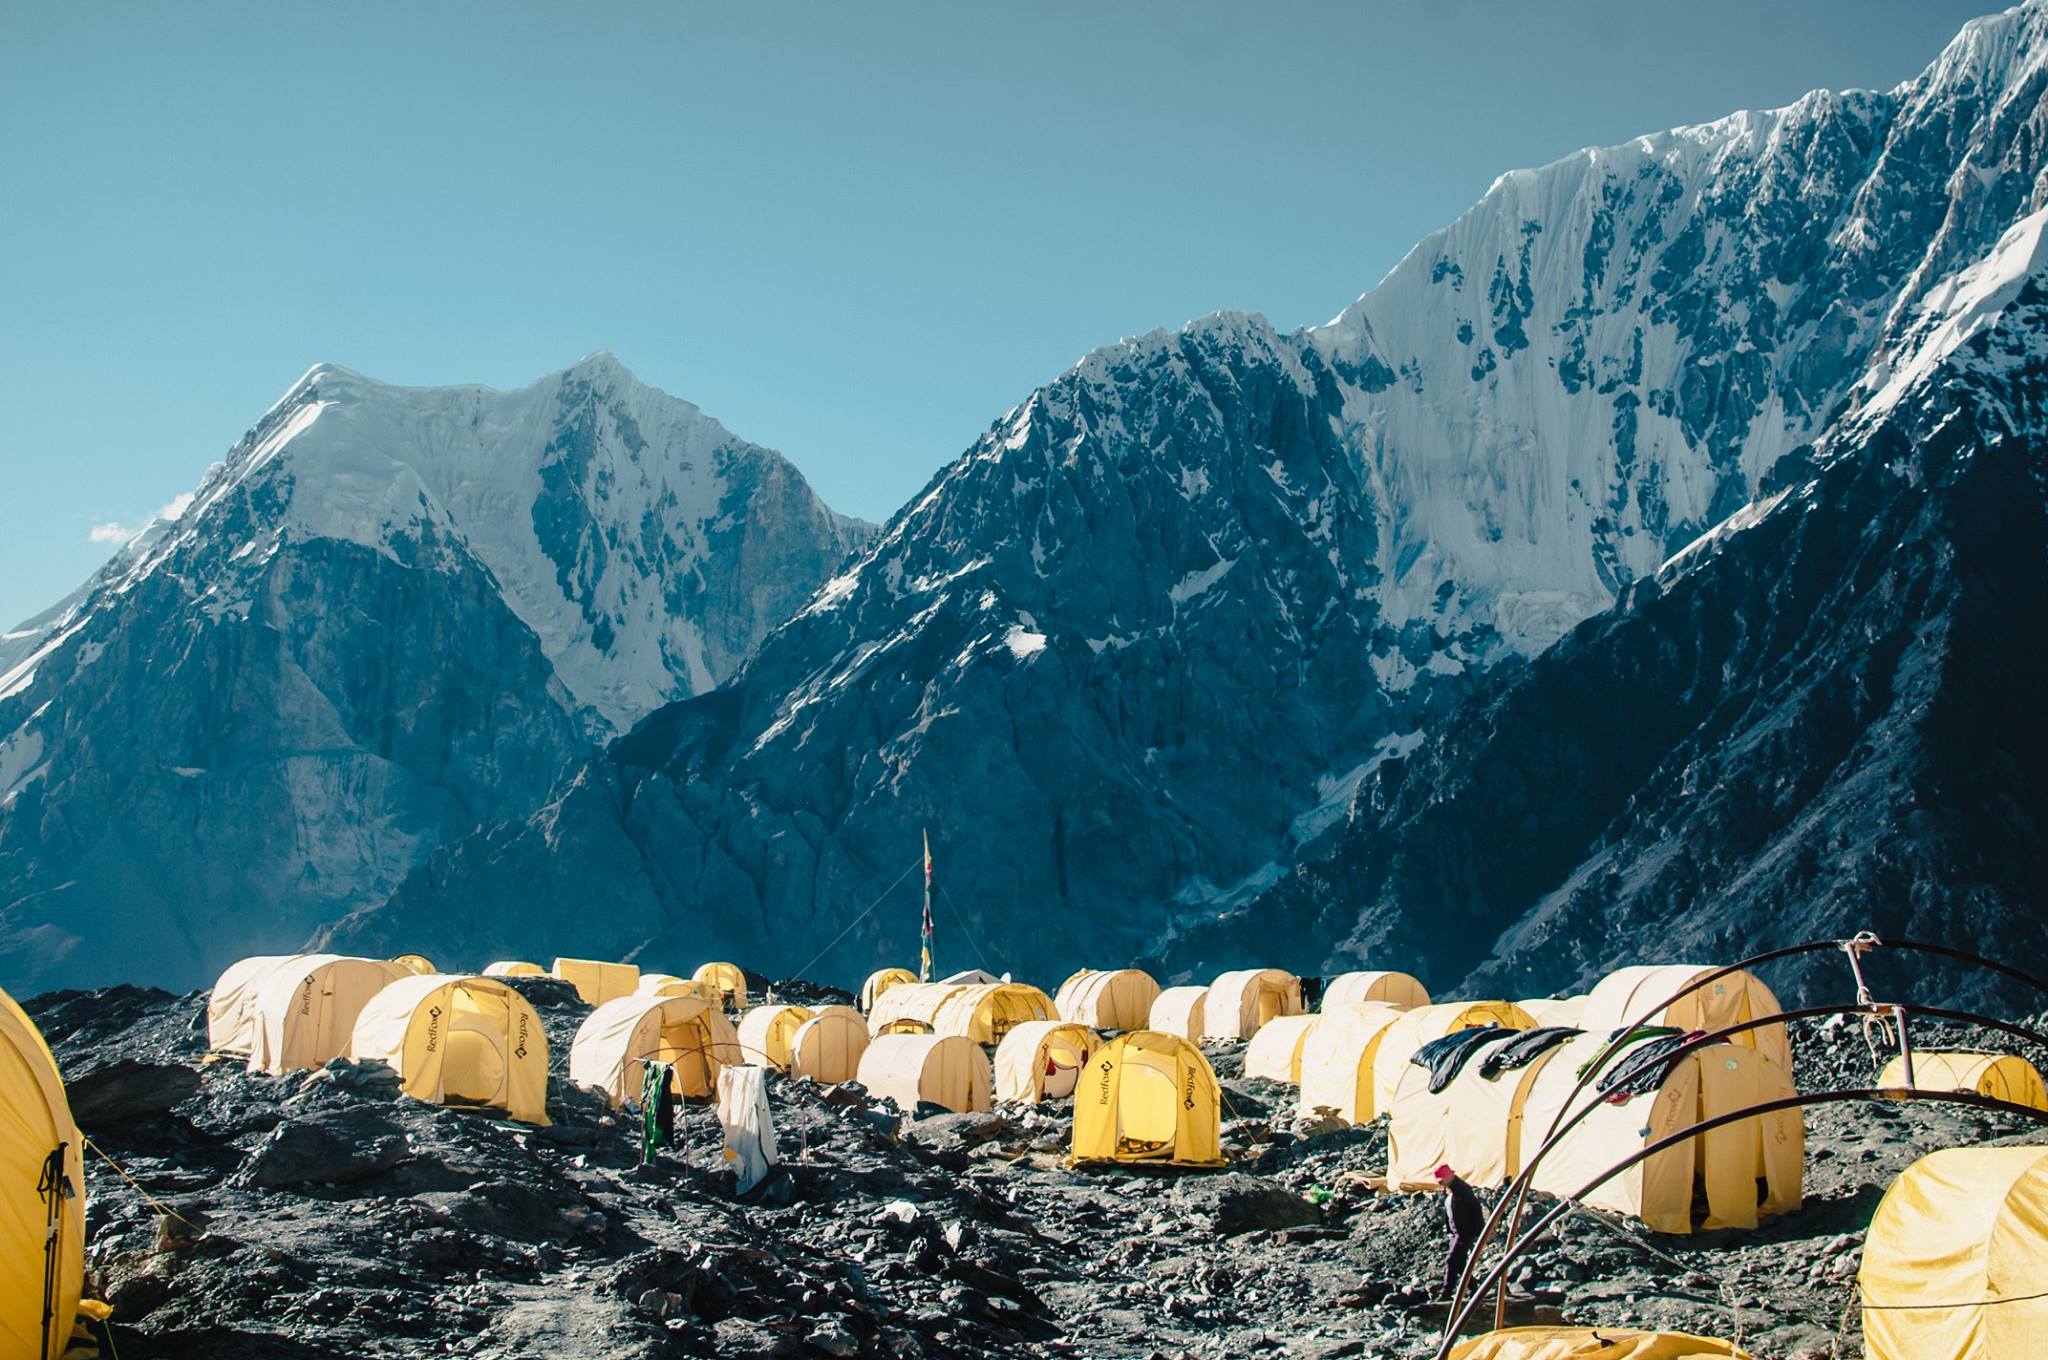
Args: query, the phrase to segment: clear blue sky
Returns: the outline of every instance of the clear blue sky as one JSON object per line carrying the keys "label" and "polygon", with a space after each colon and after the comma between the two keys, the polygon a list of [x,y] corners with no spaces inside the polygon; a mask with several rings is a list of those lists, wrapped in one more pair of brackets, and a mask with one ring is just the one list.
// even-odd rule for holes
{"label": "clear blue sky", "polygon": [[394,382],[520,384],[607,345],[645,380],[696,402],[744,436],[788,452],[836,508],[881,519],[1012,404],[1096,345],[1223,307],[1259,308],[1284,327],[1328,319],[1507,169],[1745,107],[1781,105],[1813,86],[1888,86],[1916,72],[1980,5],[1933,0],[1550,0],[1352,0],[1348,3],[561,4],[42,4],[0,0],[0,626],[30,615],[68,591],[108,555],[108,525],[134,525],[192,484],[303,369],[328,359]]}

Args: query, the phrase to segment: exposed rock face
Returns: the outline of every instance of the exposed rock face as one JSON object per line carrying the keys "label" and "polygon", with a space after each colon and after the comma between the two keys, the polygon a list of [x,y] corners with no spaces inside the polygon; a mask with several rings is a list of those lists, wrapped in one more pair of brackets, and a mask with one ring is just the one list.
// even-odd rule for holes
{"label": "exposed rock face", "polygon": [[693,407],[638,384],[607,354],[520,390],[390,388],[332,366],[313,369],[210,474],[175,523],[153,525],[70,600],[0,642],[0,978],[14,986],[125,977],[194,984],[239,955],[298,947],[316,926],[383,897],[433,848],[486,820],[532,809],[568,762],[663,701],[711,687],[825,578],[864,531],[827,511],[780,456],[738,440]]}
{"label": "exposed rock face", "polygon": [[[1310,967],[1398,957],[1459,994],[1521,996],[1582,987],[1612,967],[1650,957],[1722,960],[1861,931],[1984,952],[2024,967],[2048,945],[2038,894],[2048,879],[2048,656],[2031,623],[2048,613],[2048,212],[2033,215],[1911,325],[1855,412],[1769,495],[1478,700],[1368,782],[1335,850],[1235,916],[1181,940],[1182,958],[1237,959],[1255,942]],[[1887,996],[1936,1004],[1993,992],[1994,977],[1888,958]],[[1787,996],[1854,996],[1840,958],[1816,955],[1773,974]]]}
{"label": "exposed rock face", "polygon": [[[1410,750],[1493,669],[1538,654],[1763,492],[1783,455],[1822,436],[1875,366],[1896,363],[1922,310],[2039,202],[2048,18],[2035,5],[1970,26],[1923,75],[1889,93],[1826,94],[1514,173],[1328,326],[1282,336],[1253,316],[1225,314],[1101,350],[1004,417],[781,630],[728,688],[660,710],[577,774],[526,826],[497,826],[440,856],[335,937],[370,949],[495,920],[515,948],[569,900],[595,899],[606,916],[574,923],[596,949],[732,954],[793,970],[851,927],[820,968],[844,979],[914,948],[910,895],[853,924],[914,862],[919,831],[931,827],[941,856],[943,968],[989,960],[1053,978],[1082,960],[1112,961],[1236,905],[1277,880],[1387,758]],[[1738,625],[1718,615],[1693,621],[1709,634]]]}

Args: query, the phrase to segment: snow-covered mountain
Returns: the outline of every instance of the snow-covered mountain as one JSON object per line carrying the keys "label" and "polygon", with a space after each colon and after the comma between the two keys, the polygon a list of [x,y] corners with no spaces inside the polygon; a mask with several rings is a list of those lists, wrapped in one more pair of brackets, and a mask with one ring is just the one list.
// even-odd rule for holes
{"label": "snow-covered mountain", "polygon": [[[2048,656],[2036,633],[2048,610],[2048,208],[2017,223],[1983,260],[1930,290],[1832,430],[1810,451],[1782,462],[1770,492],[1628,589],[1620,605],[1490,687],[1407,755],[1377,770],[1329,852],[1247,907],[1194,927],[1165,951],[1184,966],[1218,965],[1254,947],[1311,972],[1395,957],[1459,994],[1526,995],[1581,988],[1632,956],[1730,959],[1859,931],[1980,951],[2021,966],[2048,947],[2039,894],[2048,883]],[[1999,992],[1994,975],[1889,958],[1872,978],[1888,998],[1936,1003]],[[1841,959],[1823,954],[1781,966],[1774,978],[1785,997],[1852,995]]]}
{"label": "snow-covered mountain", "polygon": [[907,507],[722,690],[654,713],[523,826],[498,826],[434,859],[382,909],[351,920],[336,937],[365,944],[482,930],[493,947],[537,947],[567,899],[601,881],[608,909],[575,923],[581,948],[736,952],[763,968],[794,968],[851,926],[822,971],[847,974],[910,949],[905,909],[858,917],[909,861],[925,826],[941,849],[962,965],[986,956],[1055,978],[1073,964],[1115,959],[1269,886],[1385,760],[1409,750],[1495,668],[1537,655],[1761,494],[1784,455],[1824,435],[1874,363],[1894,367],[1924,308],[2040,205],[2048,13],[2037,3],[1969,25],[1923,74],[1889,92],[1828,93],[1512,173],[1327,326],[1281,335],[1256,316],[1227,313],[1102,349],[1019,405]]}
{"label": "snow-covered mountain", "polygon": [[[534,807],[565,763],[665,702],[712,688],[830,575],[868,530],[827,510],[783,457],[739,439],[693,406],[640,384],[607,352],[518,390],[389,387],[330,364],[308,371],[201,483],[172,522],[152,524],[68,600],[0,639],[0,973],[10,985],[147,977],[198,983],[227,958],[299,944],[316,925],[383,897],[432,847],[489,819]],[[116,930],[123,950],[99,947]]]}

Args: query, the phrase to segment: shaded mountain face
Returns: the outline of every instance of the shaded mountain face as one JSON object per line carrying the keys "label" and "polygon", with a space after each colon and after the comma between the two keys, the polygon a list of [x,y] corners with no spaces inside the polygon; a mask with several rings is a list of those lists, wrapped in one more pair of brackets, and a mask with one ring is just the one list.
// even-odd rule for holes
{"label": "shaded mountain face", "polygon": [[[2024,222],[1982,268],[1962,275],[1905,337],[1902,356],[1877,374],[1861,408],[1811,454],[1786,463],[1782,485],[1524,668],[1502,679],[1368,783],[1334,849],[1243,910],[1189,931],[1172,952],[1177,961],[1220,964],[1261,948],[1312,972],[1395,958],[1457,994],[1519,996],[1583,989],[1613,967],[1647,957],[1731,961],[1774,948],[1861,932],[1973,950],[2026,968],[2048,945],[2039,896],[2048,876],[2048,651],[2037,634],[2048,598],[2048,211]],[[1906,956],[1878,955],[1884,998],[1941,1004],[1996,996],[1998,978]],[[1778,967],[1772,976],[1788,998],[1851,1000],[1851,974],[1832,951]]]}
{"label": "shaded mountain face", "polygon": [[[810,966],[841,978],[914,952],[915,894],[901,880],[927,827],[940,853],[942,968],[988,961],[1052,979],[1078,963],[1113,963],[1269,888],[1388,759],[1408,750],[1502,665],[1517,668],[1652,575],[1679,549],[1756,499],[1784,454],[1816,440],[1934,296],[2038,203],[2047,22],[2032,6],[1969,26],[1923,75],[1888,93],[1826,94],[1514,173],[1328,326],[1283,336],[1250,315],[1225,314],[1100,350],[1012,411],[905,509],[720,691],[655,712],[524,825],[496,826],[435,858],[379,909],[351,919],[331,938],[358,948],[473,939],[529,951],[566,928],[590,950],[674,958],[726,951],[783,973]],[[612,913],[566,921],[562,902],[602,893]]]}
{"label": "shaded mountain face", "polygon": [[843,560],[863,529],[830,513],[780,456],[737,439],[692,406],[640,385],[607,354],[519,390],[390,388],[333,366],[312,369],[207,477],[175,522],[153,525],[71,598],[0,642],[0,978],[16,989],[133,977],[198,986],[236,956],[298,947],[316,926],[383,897],[439,843],[540,803],[565,765],[664,701],[712,687]]}

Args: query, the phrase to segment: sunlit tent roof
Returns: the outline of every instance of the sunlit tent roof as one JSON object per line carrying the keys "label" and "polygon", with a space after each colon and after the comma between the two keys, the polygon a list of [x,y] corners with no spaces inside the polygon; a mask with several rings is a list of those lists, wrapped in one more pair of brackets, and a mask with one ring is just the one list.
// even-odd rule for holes
{"label": "sunlit tent roof", "polygon": [[557,957],[554,961],[552,975],[573,985],[584,1003],[594,1006],[635,993],[641,976],[637,965],[585,959]]}
{"label": "sunlit tent roof", "polygon": [[964,1036],[982,1045],[995,1045],[1015,1026],[1028,1021],[1054,1019],[1057,1013],[1052,999],[1036,987],[1026,984],[1000,983],[960,986],[942,1002],[931,1020],[935,1034]]}
{"label": "sunlit tent roof", "polygon": [[757,1006],[747,1011],[738,1026],[738,1038],[746,1062],[787,1071],[791,1056],[791,1044],[798,1029],[814,1015],[807,1007],[778,1003]]}
{"label": "sunlit tent roof", "polygon": [[1313,1027],[1321,1020],[1321,1014],[1283,1016],[1267,1021],[1251,1039],[1244,1053],[1243,1070],[1246,1077],[1296,1083],[1300,1081],[1300,1057],[1303,1045]]}
{"label": "sunlit tent roof", "polygon": [[665,996],[641,993],[604,1002],[585,1017],[572,1041],[568,1069],[572,1083],[601,1089],[615,1105],[641,1097],[645,1062],[667,1062],[673,1064],[671,1083],[678,1096],[704,1099],[714,1094],[721,1067],[742,1062],[740,1042],[719,1005],[695,995]]}
{"label": "sunlit tent roof", "polygon": [[1885,1066],[1877,1084],[1884,1088],[1911,1088],[1935,1091],[1965,1091],[2037,1109],[2048,1110],[2048,1092],[2039,1071],[2025,1057],[1992,1053],[1945,1051],[1915,1051],[1912,1083],[1907,1082],[1904,1057],[1895,1057]]}
{"label": "sunlit tent roof", "polygon": [[[1577,1026],[1588,1031],[1609,1031],[1629,1023],[1673,1026],[1685,1030],[1709,1030],[1781,1013],[1778,999],[1757,977],[1741,970],[1694,990],[1674,1004],[1645,1015],[1645,1007],[1654,1007],[1701,976],[1717,971],[1715,966],[1695,964],[1625,967],[1606,976],[1589,994]],[[1731,1036],[1731,1041],[1759,1050],[1788,1072],[1792,1068],[1789,1042],[1783,1024],[1772,1024]]]}
{"label": "sunlit tent roof", "polygon": [[374,996],[356,1022],[348,1055],[357,1060],[381,1060],[398,1073],[404,1093],[430,1103],[497,1108],[516,1121],[545,1126],[549,1052],[544,1030],[530,1003],[500,980],[475,976],[425,975],[400,978]]}
{"label": "sunlit tent roof", "polygon": [[1091,1057],[1076,1092],[1070,1163],[1097,1161],[1161,1161],[1194,1166],[1220,1166],[1220,1089],[1206,1057],[1192,1041],[1155,1031],[1133,1031],[1110,1041]]}
{"label": "sunlit tent roof", "polygon": [[931,1033],[939,1009],[945,1001],[962,988],[961,984],[913,982],[895,984],[879,993],[868,1010],[867,1018],[871,1034],[877,1036],[887,1033]]}
{"label": "sunlit tent roof", "polygon": [[1303,1010],[1299,978],[1281,969],[1248,969],[1224,973],[1212,982],[1203,1009],[1203,1038],[1211,1040],[1249,1039],[1264,1023],[1279,1016],[1300,1014]]}
{"label": "sunlit tent roof", "polygon": [[[1607,1168],[1659,1140],[1712,1117],[1795,1094],[1789,1075],[1766,1055],[1745,1046],[1719,1043],[1696,1049],[1669,1067],[1659,1084],[1617,1104],[1590,1084],[1572,1096],[1579,1070],[1591,1062],[1607,1041],[1605,1033],[1586,1033],[1560,1044],[1534,1079],[1525,1098],[1520,1129],[1520,1166],[1536,1165],[1530,1183],[1537,1190],[1559,1195],[1573,1194]],[[1656,1231],[1679,1234],[1692,1232],[1695,1189],[1703,1187],[1708,1210],[1702,1228],[1755,1227],[1760,1217],[1797,1210],[1802,1196],[1805,1126],[1802,1112],[1795,1108],[1742,1120],[1682,1141],[1610,1179],[1583,1199],[1585,1204],[1637,1218]],[[1536,1152],[1549,1130],[1589,1103],[1593,1112],[1537,1163]],[[1625,1048],[1602,1069],[1611,1072],[1628,1059]]]}
{"label": "sunlit tent roof", "polygon": [[1205,1007],[1209,989],[1206,985],[1183,985],[1163,989],[1153,1002],[1145,1029],[1170,1034],[1198,1042],[1204,1034]]}
{"label": "sunlit tent roof", "polygon": [[417,975],[431,974],[438,971],[432,960],[421,954],[415,953],[406,953],[397,956],[390,961]]}
{"label": "sunlit tent roof", "polygon": [[547,970],[532,962],[516,960],[502,960],[489,963],[484,969],[482,975],[490,977],[531,977],[548,976]]}
{"label": "sunlit tent roof", "polygon": [[1586,1028],[1582,1021],[1588,997],[1583,995],[1560,998],[1526,999],[1516,1003],[1535,1020],[1538,1027]]}
{"label": "sunlit tent roof", "polygon": [[246,1057],[254,1050],[258,1020],[254,1004],[264,982],[273,970],[287,965],[304,956],[294,955],[254,956],[240,960],[226,968],[216,982],[208,998],[208,1051]]}
{"label": "sunlit tent roof", "polygon": [[789,1071],[793,1076],[807,1077],[821,1083],[832,1084],[856,1079],[860,1061],[870,1041],[864,1019],[849,1007],[833,1006],[821,1009],[800,1027],[792,1038]]}
{"label": "sunlit tent roof", "polygon": [[923,1100],[956,1112],[988,1110],[992,1102],[992,1068],[984,1048],[966,1037],[900,1033],[873,1037],[860,1060],[857,1080],[874,1095],[888,1097],[907,1112]]}
{"label": "sunlit tent roof", "polygon": [[904,984],[916,984],[917,976],[913,971],[899,967],[886,967],[870,974],[863,983],[859,995],[859,1007],[864,1013],[871,1012],[877,999],[892,988]]}
{"label": "sunlit tent roof", "polygon": [[356,1020],[369,1001],[388,984],[404,977],[419,976],[397,961],[326,955],[304,955],[267,970],[250,1004],[255,1020],[249,1057],[250,1069],[274,1073],[319,1068],[346,1051]]}
{"label": "sunlit tent roof", "polygon": [[1055,997],[1056,1011],[1061,1019],[1094,1029],[1127,1030],[1147,1027],[1152,1005],[1162,989],[1148,973],[1130,968],[1100,971],[1083,969],[1066,980]]}
{"label": "sunlit tent roof", "polygon": [[[60,1072],[38,1028],[5,991],[0,991],[0,1356],[62,1355],[71,1335],[82,1286],[86,1194],[80,1133],[73,1121]],[[61,1146],[62,1174],[75,1195],[58,1199],[54,1240],[51,1236],[50,1206],[39,1189],[47,1164]],[[47,1332],[42,1329],[46,1290],[52,1314]]]}
{"label": "sunlit tent roof", "polygon": [[1400,1191],[1436,1190],[1433,1168],[1448,1163],[1469,1183],[1482,1188],[1504,1185],[1519,1171],[1525,1102],[1536,1078],[1562,1049],[1552,1047],[1525,1066],[1487,1078],[1482,1068],[1489,1046],[1468,1057],[1456,1075],[1441,1091],[1431,1092],[1431,1071],[1411,1061],[1402,1070],[1388,1111],[1388,1187]]}
{"label": "sunlit tent roof", "polygon": [[1620,1327],[1529,1326],[1492,1332],[1459,1343],[1450,1351],[1450,1360],[1747,1360],[1749,1354],[1726,1340],[1679,1333],[1641,1331]]}
{"label": "sunlit tent roof", "polygon": [[1407,1011],[1386,1003],[1368,1003],[1325,1008],[1319,1021],[1304,1040],[1301,1051],[1299,1112],[1306,1118],[1324,1109],[1351,1123],[1368,1123],[1377,1113],[1374,1088],[1375,1061],[1383,1034]]}
{"label": "sunlit tent roof", "polygon": [[1933,1152],[1910,1165],[1889,1188],[1867,1230],[1859,1273],[1866,1355],[1872,1360],[1997,1360],[2048,1353],[2048,1147],[1957,1148]]}
{"label": "sunlit tent roof", "polygon": [[1326,984],[1322,999],[1322,1008],[1381,1000],[1408,1008],[1430,1004],[1430,996],[1419,980],[1407,973],[1390,971],[1354,971],[1337,975]]}
{"label": "sunlit tent roof", "polygon": [[668,973],[642,971],[635,989],[636,994],[655,996],[700,996],[704,991],[692,980]]}
{"label": "sunlit tent roof", "polygon": [[1380,1038],[1373,1060],[1373,1110],[1380,1113],[1390,1109],[1397,1085],[1411,1057],[1423,1044],[1464,1029],[1493,1025],[1516,1030],[1535,1028],[1533,1020],[1513,1002],[1501,1001],[1437,1003],[1404,1011]]}
{"label": "sunlit tent roof", "polygon": [[725,1007],[731,1010],[743,1010],[750,1004],[744,971],[734,964],[714,961],[702,964],[693,972],[693,981],[713,988],[722,994]]}
{"label": "sunlit tent roof", "polygon": [[1015,1025],[1002,1039],[994,1057],[995,1090],[999,1099],[1035,1102],[1072,1095],[1082,1067],[1101,1042],[1099,1035],[1086,1026],[1058,1020],[1034,1020]]}

